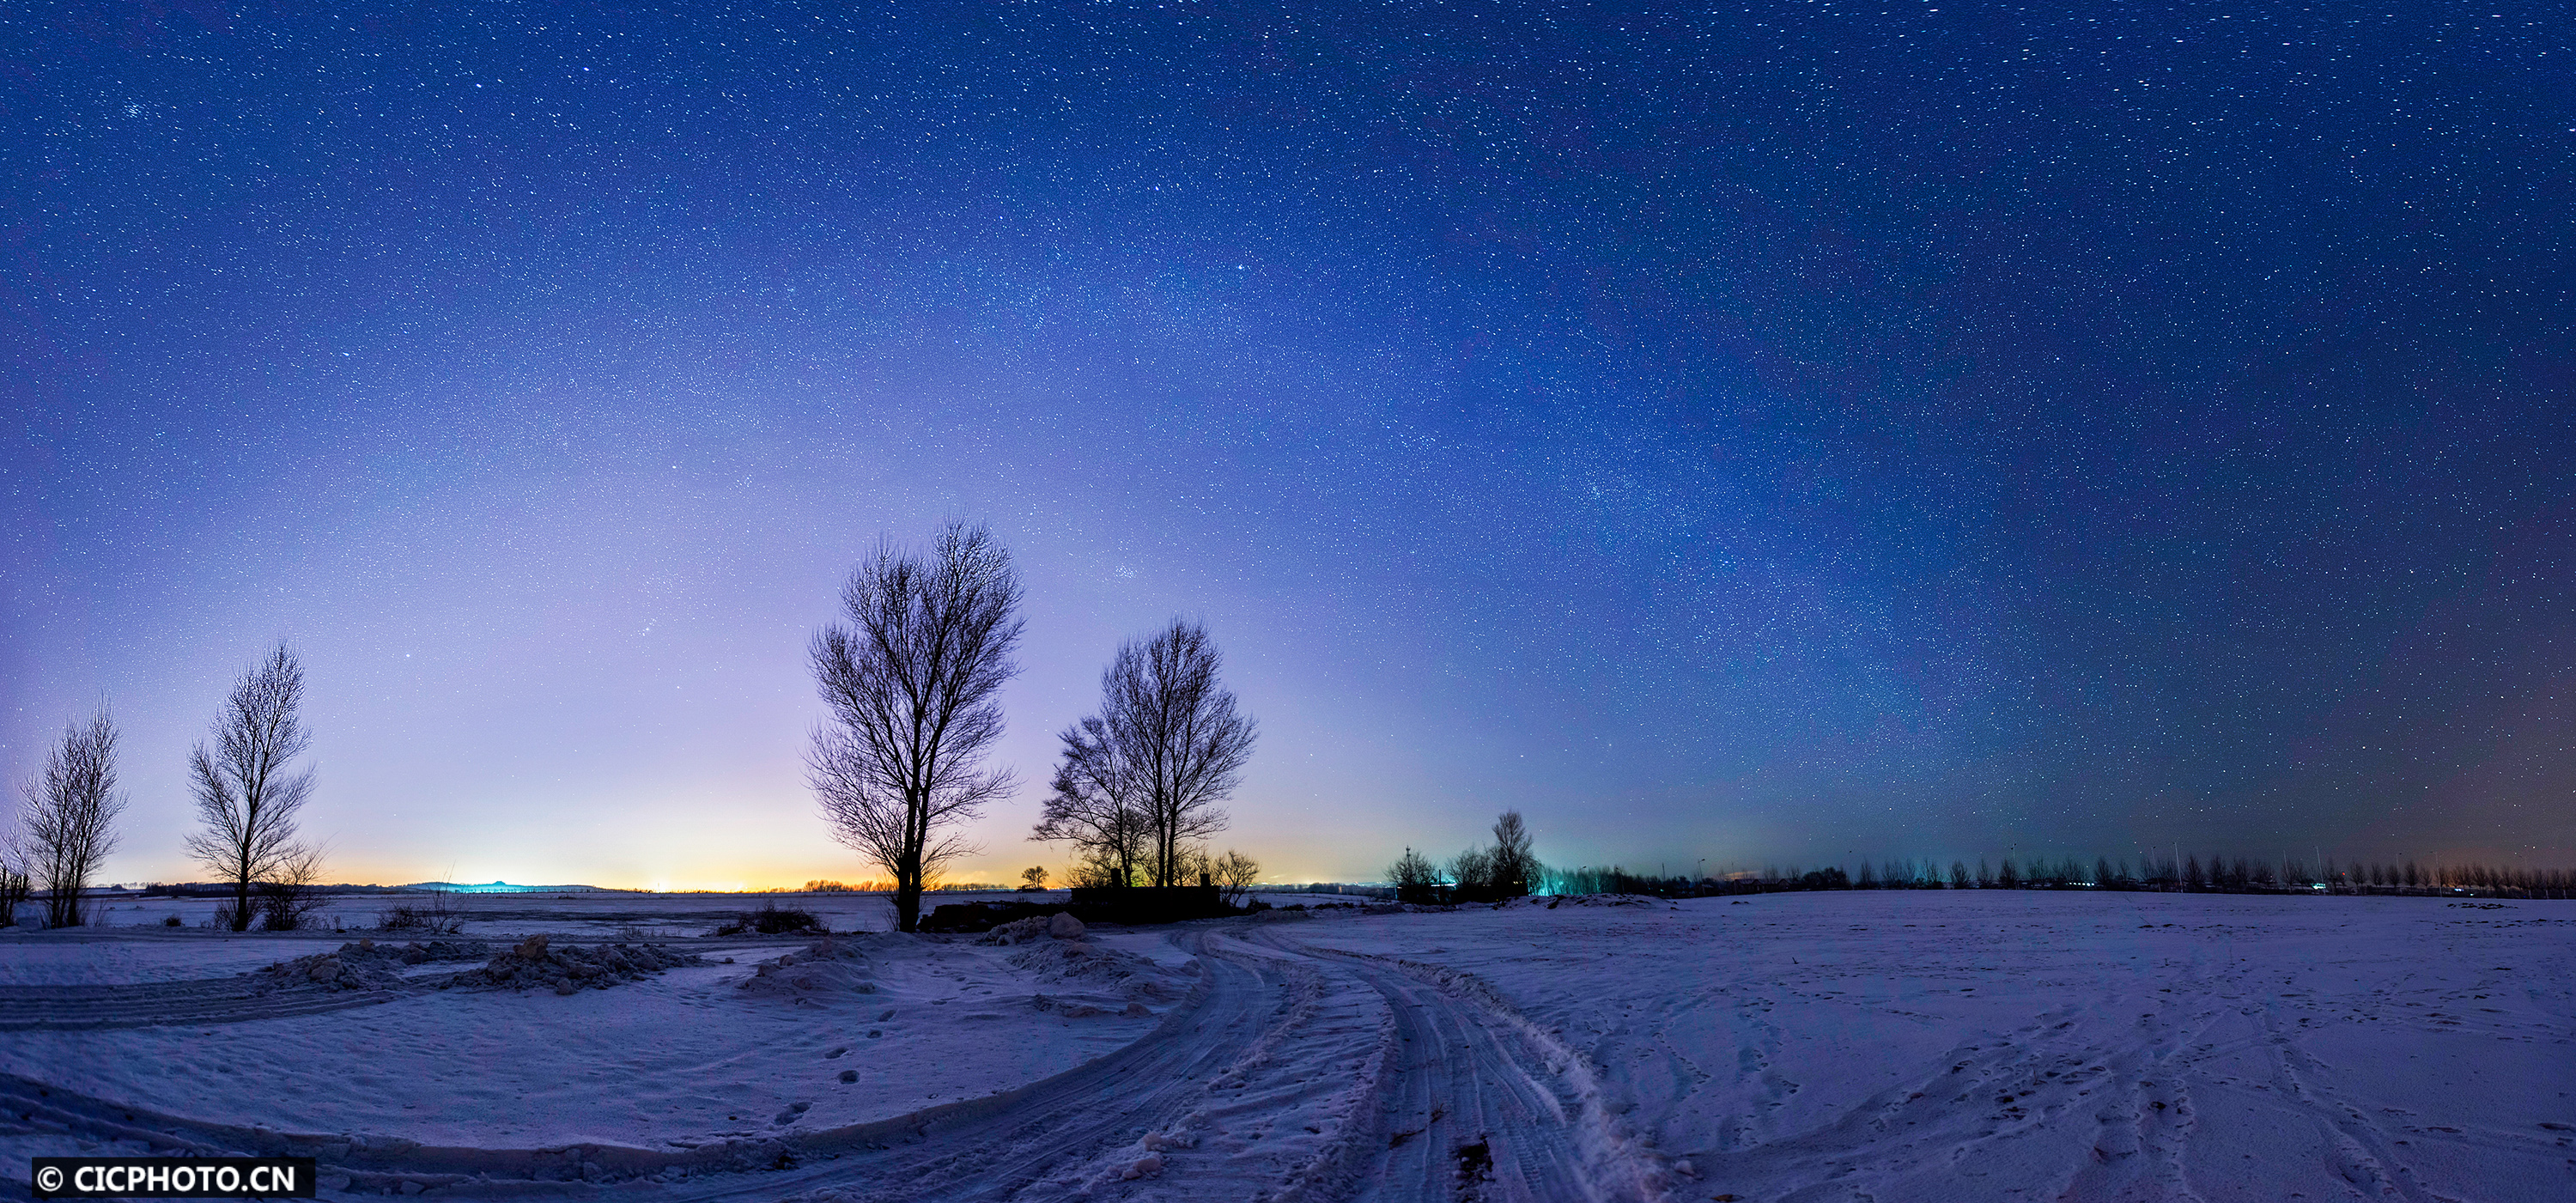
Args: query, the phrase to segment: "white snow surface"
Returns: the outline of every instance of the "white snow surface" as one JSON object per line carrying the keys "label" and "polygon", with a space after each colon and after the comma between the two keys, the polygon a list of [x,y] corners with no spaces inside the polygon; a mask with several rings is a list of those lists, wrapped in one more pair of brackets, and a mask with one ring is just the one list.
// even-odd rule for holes
{"label": "white snow surface", "polygon": [[[1129,1044],[1190,987],[1187,973],[1159,972],[1146,1014],[1128,1015],[1128,983],[1048,981],[1009,965],[1002,948],[883,934],[840,938],[851,959],[810,957],[814,937],[680,942],[669,946],[719,963],[673,969],[639,982],[563,996],[544,990],[431,989],[372,1006],[237,1021],[221,1010],[199,1022],[71,1030],[8,1030],[0,1014],[0,1071],[191,1119],[288,1131],[375,1134],[448,1147],[539,1147],[588,1142],[658,1149],[876,1120],[1017,1087]],[[137,983],[172,983],[329,951],[361,935],[167,937],[147,930],[124,943],[73,930],[0,942],[0,981],[96,983],[110,969]],[[37,998],[53,1014],[78,1019],[87,998]],[[1127,934],[1085,943],[1099,949],[1160,940]],[[421,966],[410,973],[474,969],[475,960]],[[817,971],[836,978],[802,990],[793,983]],[[69,962],[83,955],[95,972],[75,972]],[[776,1118],[804,1103],[788,1125]]]}
{"label": "white snow surface", "polygon": [[2576,904],[2547,901],[2476,905],[2410,898],[1927,891],[1802,893],[1613,907],[1533,904],[1305,925],[1298,940],[1471,975],[1601,1070],[1608,1106],[1677,1173],[1676,1197],[1839,1200],[2076,1199],[2576,1199]]}
{"label": "white snow surface", "polygon": [[[563,1171],[640,1198],[1375,1199],[1967,1200],[2542,1199],[2576,1195],[2576,904],[2396,898],[1910,891],[1520,903],[1445,911],[1344,907],[1156,929],[1094,929],[1080,942],[992,946],[964,938],[857,935],[818,965],[803,938],[672,936],[666,945],[720,962],[577,994],[418,990],[238,999],[238,971],[336,948],[356,933],[266,936],[138,928],[0,933],[0,1075],[0,1156],[254,1146],[320,1135],[327,1196],[425,1190],[471,1197],[526,1193],[548,1150],[565,1151]],[[522,931],[589,945],[639,931],[692,932],[760,900],[519,898],[486,909],[466,936],[502,947]]]}

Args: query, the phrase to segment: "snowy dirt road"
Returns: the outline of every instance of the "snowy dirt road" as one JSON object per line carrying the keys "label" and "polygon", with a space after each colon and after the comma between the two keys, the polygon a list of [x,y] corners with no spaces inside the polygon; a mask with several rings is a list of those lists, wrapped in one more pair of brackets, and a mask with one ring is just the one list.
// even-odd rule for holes
{"label": "snowy dirt road", "polygon": [[1310,949],[1261,924],[1182,935],[1201,967],[1199,986],[1147,1036],[1112,1054],[1026,1087],[873,1123],[681,1150],[584,1145],[545,1149],[441,1147],[193,1122],[23,1078],[0,1079],[0,1132],[55,1133],[101,1152],[183,1149],[318,1156],[329,1195],[433,1192],[468,1198],[549,1194],[671,1200],[1002,1200],[1109,1199],[1624,1200],[1654,1197],[1659,1166],[1617,1136],[1582,1060],[1473,983],[1391,959]]}

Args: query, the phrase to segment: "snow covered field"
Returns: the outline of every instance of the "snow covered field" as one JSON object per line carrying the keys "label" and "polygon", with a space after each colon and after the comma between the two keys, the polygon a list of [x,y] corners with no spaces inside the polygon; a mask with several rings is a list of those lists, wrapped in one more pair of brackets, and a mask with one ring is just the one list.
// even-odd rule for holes
{"label": "snow covered field", "polygon": [[1472,975],[1600,1072],[1623,1127],[1679,1172],[1676,1196],[1757,1199],[2576,1199],[2576,906],[2543,901],[2484,907],[2424,899],[1996,892],[1798,894],[1627,907],[1469,913],[1305,925],[1298,940]]}
{"label": "snow covered field", "polygon": [[[499,954],[530,933],[588,946],[650,938],[707,962],[567,995],[426,986],[480,961],[424,961],[382,989],[336,990],[261,967],[335,950],[358,933],[236,936],[157,926],[168,902],[109,913],[120,926],[0,937],[0,1156],[193,1148],[318,1155],[332,1195],[570,1193],[642,1198],[1629,1199],[2556,1199],[2576,1195],[2576,904],[1992,891],[1805,894],[1614,905],[1588,900],[1418,913],[1336,909],[1003,945],[878,934],[836,939],[701,935],[761,899],[608,895],[471,897],[465,935]],[[882,899],[844,896],[815,905],[839,931],[883,929]],[[372,924],[387,899],[342,904],[342,925]]]}

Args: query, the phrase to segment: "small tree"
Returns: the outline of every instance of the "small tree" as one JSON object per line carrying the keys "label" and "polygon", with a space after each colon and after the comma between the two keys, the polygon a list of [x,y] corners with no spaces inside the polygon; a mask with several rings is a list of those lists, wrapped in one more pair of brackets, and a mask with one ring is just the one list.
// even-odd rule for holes
{"label": "small tree", "polygon": [[956,829],[1013,786],[1008,771],[982,771],[981,759],[1004,731],[998,692],[1017,669],[1010,658],[1023,627],[1016,614],[1022,591],[1008,553],[982,528],[951,522],[937,537],[929,556],[911,554],[885,541],[854,571],[841,597],[850,626],[830,625],[811,644],[810,657],[831,720],[814,729],[807,778],[837,839],[893,873],[898,926],[904,932],[917,931],[922,891],[944,863],[972,849]]}
{"label": "small tree", "polygon": [[235,932],[247,930],[254,916],[252,889],[307,852],[296,840],[298,812],[310,797],[314,782],[312,770],[290,771],[287,765],[310,745],[299,714],[304,678],[300,663],[290,648],[280,643],[267,659],[240,677],[212,726],[213,748],[202,742],[191,752],[190,780],[202,829],[186,839],[191,855],[234,889],[233,901],[218,914]]}
{"label": "small tree", "polygon": [[262,928],[271,931],[292,931],[305,927],[313,914],[329,902],[320,889],[322,851],[317,848],[304,848],[279,866],[258,885],[258,901]]}
{"label": "small tree", "polygon": [[1023,870],[1021,876],[1024,889],[1034,891],[1043,890],[1048,871],[1042,866],[1032,866]]}
{"label": "small tree", "polygon": [[17,908],[31,897],[31,882],[25,872],[12,869],[13,865],[24,863],[12,855],[0,856],[0,927],[15,926]]}
{"label": "small tree", "polygon": [[1471,846],[1450,861],[1447,867],[1447,877],[1455,889],[1455,897],[1461,901],[1487,901],[1493,897],[1493,865],[1491,853],[1483,849]]}
{"label": "small tree", "polygon": [[[70,927],[82,924],[81,893],[118,841],[112,822],[126,805],[126,797],[116,790],[116,732],[110,717],[102,710],[86,725],[68,725],[60,743],[50,750],[42,774],[23,783],[22,862],[31,870],[37,885],[46,891],[46,922],[49,927]],[[21,875],[15,892],[23,897],[27,882]]]}
{"label": "small tree", "polygon": [[1439,871],[1430,860],[1408,846],[1401,856],[1388,870],[1389,880],[1395,887],[1399,901],[1420,903],[1432,901],[1435,887],[1439,884]]}
{"label": "small tree", "polygon": [[1239,906],[1246,893],[1257,880],[1259,867],[1253,859],[1230,849],[1210,863],[1210,870],[1225,905],[1229,907]]}
{"label": "small tree", "polygon": [[1490,854],[1490,882],[1500,898],[1524,897],[1531,892],[1539,878],[1539,863],[1534,854],[1533,841],[1520,813],[1515,810],[1500,814],[1491,829],[1496,843]]}
{"label": "small tree", "polygon": [[1962,861],[1954,860],[1949,871],[1949,886],[1953,889],[1964,889],[1969,887],[1971,881],[1969,871]]}

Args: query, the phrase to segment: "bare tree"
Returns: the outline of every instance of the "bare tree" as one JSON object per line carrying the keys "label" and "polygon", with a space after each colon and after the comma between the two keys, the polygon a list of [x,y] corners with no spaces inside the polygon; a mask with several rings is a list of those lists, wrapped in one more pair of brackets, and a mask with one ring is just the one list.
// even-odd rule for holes
{"label": "bare tree", "polygon": [[1471,845],[1449,861],[1445,867],[1445,875],[1454,889],[1454,896],[1461,901],[1487,901],[1491,899],[1491,855],[1489,851]]}
{"label": "bare tree", "polygon": [[1104,675],[1100,734],[1120,774],[1128,776],[1130,796],[1144,810],[1151,843],[1145,868],[1148,879],[1156,886],[1186,885],[1191,846],[1226,827],[1227,816],[1216,806],[1233,792],[1257,735],[1254,720],[1237,712],[1235,696],[1217,680],[1222,659],[1202,624],[1178,618],[1146,642],[1125,642]]}
{"label": "bare tree", "polygon": [[116,790],[116,730],[103,709],[86,724],[68,724],[60,744],[50,750],[42,774],[23,783],[22,842],[21,861],[34,876],[36,886],[46,892],[46,922],[49,927],[70,927],[82,924],[81,892],[119,841],[112,824],[128,800]]}
{"label": "bare tree", "polygon": [[1119,752],[1103,719],[1090,715],[1060,734],[1060,759],[1052,789],[1031,839],[1067,841],[1074,846],[1079,860],[1091,868],[1077,874],[1089,885],[1131,886],[1151,849],[1151,823],[1139,796],[1142,778]]}
{"label": "bare tree", "polygon": [[25,863],[14,853],[0,846],[0,927],[14,926],[17,921],[17,910],[31,895],[30,879],[26,873],[12,867]]}
{"label": "bare tree", "polygon": [[1029,891],[1043,890],[1048,871],[1042,866],[1030,866],[1022,872],[1022,884],[1021,889]]}
{"label": "bare tree", "polygon": [[983,771],[979,762],[1004,730],[997,692],[1016,671],[1011,655],[1023,627],[1015,612],[1023,592],[1007,552],[981,527],[952,522],[939,533],[926,557],[882,541],[852,575],[841,597],[850,626],[831,625],[814,638],[810,655],[830,720],[813,731],[808,778],[836,838],[893,874],[899,929],[917,931],[921,893],[944,863],[973,849],[955,829],[1014,785],[1008,771]]}
{"label": "bare tree", "polygon": [[18,907],[28,901],[32,894],[28,870],[33,860],[25,842],[23,826],[26,816],[21,808],[0,819],[0,927],[15,926]]}
{"label": "bare tree", "polygon": [[298,812],[310,797],[314,785],[313,770],[288,771],[288,763],[307,749],[311,740],[298,715],[305,677],[293,650],[281,644],[238,680],[212,727],[213,748],[201,741],[190,754],[191,785],[203,829],[187,837],[188,851],[220,879],[233,883],[234,901],[218,915],[235,931],[246,931],[254,915],[252,889],[309,851],[296,840]]}
{"label": "bare tree", "polygon": [[1229,907],[1238,906],[1252,885],[1257,881],[1259,866],[1253,859],[1230,849],[1211,863],[1211,870],[1224,904]]}
{"label": "bare tree", "polygon": [[1387,870],[1390,883],[1395,887],[1399,902],[1431,902],[1439,881],[1440,870],[1427,858],[1407,846],[1401,857]]}
{"label": "bare tree", "polygon": [[1498,817],[1492,828],[1495,844],[1489,859],[1490,880],[1501,897],[1508,898],[1525,896],[1530,893],[1540,873],[1539,864],[1534,854],[1532,838],[1519,811],[1505,811]]}

